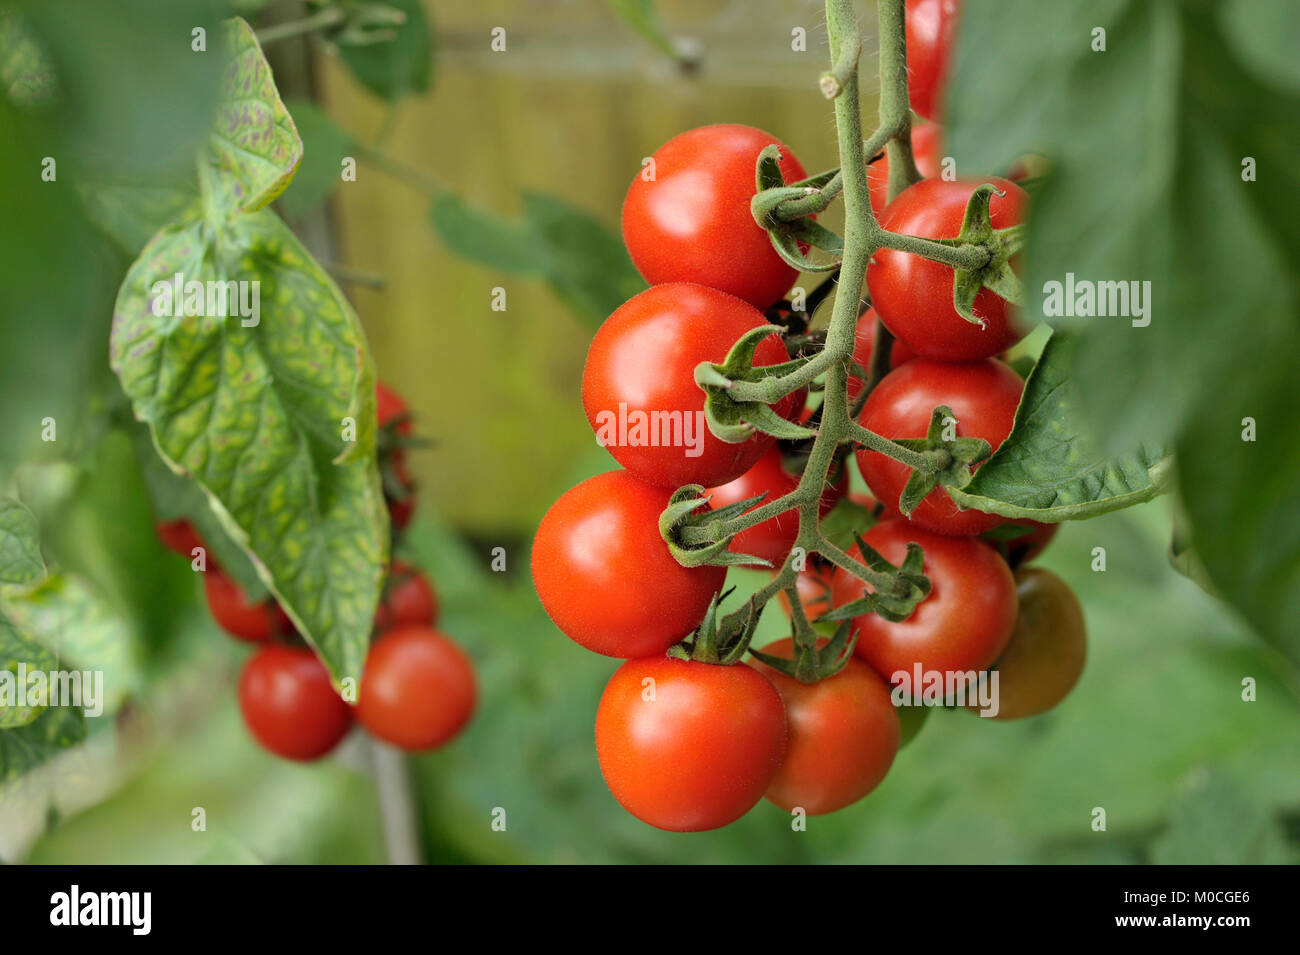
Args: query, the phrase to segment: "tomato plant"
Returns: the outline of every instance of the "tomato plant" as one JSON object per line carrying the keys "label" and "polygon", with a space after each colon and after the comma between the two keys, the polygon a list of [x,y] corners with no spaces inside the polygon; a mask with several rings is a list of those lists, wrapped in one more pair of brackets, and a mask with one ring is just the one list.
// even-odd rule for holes
{"label": "tomato plant", "polygon": [[[871,368],[874,346],[879,330],[878,316],[873,308],[868,308],[858,322],[852,359],[862,370],[867,371]],[[901,340],[894,340],[891,346],[889,368],[896,368],[917,356]],[[855,374],[849,376],[847,387],[847,397],[850,408],[861,393],[864,385],[864,380]]]}
{"label": "tomato plant", "polygon": [[698,128],[679,134],[657,150],[629,188],[622,210],[622,232],[629,254],[643,276],[652,284],[687,282],[703,284],[739,297],[760,309],[772,305],[792,287],[798,273],[773,250],[766,231],[754,221],[749,204],[756,191],[755,163],[761,150],[772,144],[782,147],[781,169],[787,181],[802,180],[806,174],[797,159],[772,135],[749,126],[726,124]]}
{"label": "tomato plant", "polygon": [[779,769],[786,745],[786,720],[781,698],[770,683],[750,667],[715,665],[669,658],[629,659],[612,676],[603,693],[596,716],[596,748],[601,771],[615,799],[632,814],[655,827],[678,832],[693,832],[726,826],[748,811],[762,796]]}
{"label": "tomato plant", "polygon": [[[940,175],[943,156],[942,147],[942,127],[936,123],[922,123],[914,126],[911,139],[915,164],[921,176],[925,178],[934,178]],[[871,207],[878,219],[888,204],[889,161],[887,156],[882,156],[879,160],[870,164],[867,173]]]}
{"label": "tomato plant", "polygon": [[428,626],[401,626],[379,635],[369,651],[362,676],[356,714],[358,720],[373,736],[406,750],[421,751],[436,748],[455,736],[467,724],[475,707],[477,691],[472,663],[463,651],[445,635]]}
{"label": "tomato plant", "polygon": [[[987,286],[979,290],[972,307],[981,324],[966,321],[955,309],[953,270],[943,264],[909,252],[886,249],[877,252],[866,273],[874,307],[887,328],[919,356],[953,362],[973,360],[997,355],[1024,337],[1007,302]],[[959,235],[968,202],[979,184],[989,182],[1004,194],[991,196],[988,213],[993,229],[1009,228],[1023,221],[1028,195],[1012,181],[994,177],[979,181],[926,179],[916,182],[887,205],[879,222],[887,230],[932,239],[952,239]]]}
{"label": "tomato plant", "polygon": [[274,754],[289,759],[306,761],[316,759],[333,750],[346,734],[352,723],[352,711],[331,685],[327,670],[310,650],[278,645],[260,647],[246,662],[239,684],[240,708],[249,730],[261,745]]}
{"label": "tomato plant", "polygon": [[684,567],[674,560],[659,533],[658,520],[669,499],[669,491],[642,482],[626,472],[617,471],[595,476],[567,492],[547,512],[533,541],[532,576],[542,605],[560,630],[583,647],[608,656],[627,658],[658,655],[691,632],[700,621],[711,599],[723,586],[725,567]]}
{"label": "tomato plant", "polygon": [[209,610],[220,627],[234,637],[249,642],[264,643],[277,636],[292,632],[294,626],[273,598],[251,603],[241,587],[217,567],[213,566],[203,573],[204,588]]}
{"label": "tomato plant", "polygon": [[437,621],[439,608],[437,597],[428,579],[419,569],[404,561],[393,561],[383,595],[375,616],[374,629],[381,632],[404,626],[433,626]]}

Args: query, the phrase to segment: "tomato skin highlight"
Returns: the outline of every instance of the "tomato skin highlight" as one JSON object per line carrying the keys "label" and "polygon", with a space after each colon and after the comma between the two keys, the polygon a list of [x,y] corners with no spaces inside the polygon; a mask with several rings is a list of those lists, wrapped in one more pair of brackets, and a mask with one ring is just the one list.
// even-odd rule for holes
{"label": "tomato skin highlight", "polygon": [[1019,616],[1010,640],[996,662],[998,677],[998,711],[991,719],[1012,720],[1038,715],[1055,707],[1070,693],[1081,675],[1086,662],[1086,629],[1082,607],[1070,587],[1054,574],[1040,568],[1026,568],[1016,574]]}
{"label": "tomato skin highlight", "polygon": [[748,665],[721,666],[664,657],[629,660],[612,675],[599,704],[595,728],[597,753],[601,771],[613,796],[626,810],[654,827],[680,833],[719,829],[741,817],[758,802],[779,769],[786,745],[786,718],[779,694],[768,681]]}
{"label": "tomato skin highlight", "polygon": [[723,587],[727,568],[713,566],[683,567],[673,558],[659,532],[658,519],[672,492],[646,483],[623,471],[613,471],[590,478],[561,496],[545,515],[534,539],[531,559],[534,584],[542,604],[557,627],[581,646],[607,656],[628,658],[659,655],[688,635],[699,624],[714,594]]}
{"label": "tomato skin highlight", "polygon": [[258,649],[246,663],[239,683],[239,701],[244,720],[251,734],[267,750],[286,759],[309,761],[326,755],[343,739],[352,723],[352,710],[332,687],[325,667],[310,650],[279,645],[268,645]]}
{"label": "tomato skin highlight", "polygon": [[[785,470],[779,445],[774,446],[747,472],[729,483],[709,490],[711,506],[715,509],[766,493],[767,497],[757,507],[795,491],[800,480]],[[798,535],[799,519],[797,511],[790,510],[735,535],[729,548],[732,552],[752,555],[768,561],[775,567],[781,566],[789,555]],[[819,503],[819,513],[823,516],[832,509],[845,492],[846,479],[838,484],[824,488]]]}
{"label": "tomato skin highlight", "polygon": [[[984,327],[968,322],[954,308],[953,271],[949,266],[909,253],[882,248],[868,265],[867,280],[874,307],[888,329],[919,356],[950,362],[969,361],[998,355],[1021,339],[1026,332],[1016,325],[1012,307],[988,287],[979,290],[972,309],[985,323]],[[976,180],[925,179],[907,188],[884,209],[879,223],[889,231],[932,239],[955,238],[960,232],[968,200],[976,188],[987,181],[1006,194],[990,199],[990,218],[994,228],[1005,228],[1022,222],[1029,195],[1008,179],[992,177]]]}
{"label": "tomato skin highlight", "polygon": [[[900,720],[891,700],[889,685],[867,664],[852,658],[838,674],[808,685],[755,660],[749,663],[774,685],[781,697],[787,717],[787,749],[781,766],[765,794],[770,801],[788,811],[801,807],[811,816],[834,812],[868,795],[886,776],[900,745]],[[763,648],[766,654],[793,660],[793,640],[789,637]]]}
{"label": "tomato skin highlight", "polygon": [[[912,126],[911,139],[915,164],[922,177],[933,178],[940,176],[942,158],[942,127],[935,123],[922,123]],[[867,173],[870,201],[874,214],[879,217],[888,204],[888,187],[889,169],[888,156],[884,157],[867,166]]]}
{"label": "tomato skin highlight", "polygon": [[218,625],[230,635],[247,642],[264,643],[279,635],[293,631],[292,623],[273,598],[257,603],[250,603],[241,587],[216,566],[211,566],[203,573],[205,594],[210,612]]}
{"label": "tomato skin highlight", "polygon": [[781,145],[781,169],[788,183],[806,178],[805,171],[793,154],[772,135],[752,127],[730,123],[692,129],[669,140],[653,154],[654,181],[644,180],[645,169],[632,182],[622,206],[622,235],[632,261],[650,285],[674,282],[695,282],[738,296],[759,309],[768,308],[788,292],[799,274],[774,251],[767,233],[754,220],[750,206],[756,191],[756,164],[759,153],[769,144]]}
{"label": "tomato skin highlight", "polygon": [[942,116],[943,98],[952,53],[960,7],[959,0],[907,0],[905,8],[905,25],[910,105],[915,112],[928,119],[937,121]]}
{"label": "tomato skin highlight", "polygon": [[408,751],[426,751],[442,745],[459,733],[473,715],[477,694],[473,663],[459,646],[440,631],[427,626],[405,626],[380,634],[371,647],[364,666],[356,712],[357,719],[372,736]]}
{"label": "tomato skin highlight", "polygon": [[[951,537],[927,532],[899,518],[880,522],[863,535],[865,541],[895,565],[902,564],[909,540],[918,543],[924,551],[923,573],[931,580],[932,590],[906,621],[892,622],[872,613],[853,619],[860,635],[854,653],[892,684],[901,670],[911,677],[918,662],[923,671],[958,672],[981,671],[991,666],[1006,646],[1016,622],[1018,603],[1013,575],[998,553],[984,541],[971,537]],[[838,571],[833,582],[834,602],[838,606],[863,596],[862,582],[843,571]],[[851,553],[860,559],[856,546]]]}
{"label": "tomato skin highlight", "polygon": [[[995,452],[1011,432],[1024,383],[1006,364],[993,360],[951,364],[916,358],[886,375],[868,397],[859,420],[863,427],[893,440],[926,436],[934,407],[946,404],[955,415],[957,436],[984,438]],[[914,509],[909,519],[918,528],[951,535],[981,534],[1003,523],[1005,518],[972,509],[960,510],[943,486],[935,487]],[[859,469],[875,497],[895,512],[911,470],[907,466],[879,452],[861,448],[856,452]]]}
{"label": "tomato skin highlight", "polygon": [[426,576],[418,569],[403,561],[393,561],[383,596],[374,618],[374,630],[381,632],[404,626],[433,626],[437,621],[439,606],[436,594]]}
{"label": "tomato skin highlight", "polygon": [[[747,472],[775,440],[760,432],[742,443],[725,443],[712,434],[703,418],[705,394],[694,380],[695,366],[705,361],[720,363],[744,333],[767,323],[761,313],[738,298],[704,286],[678,283],[655,286],[631,298],[604,322],[591,343],[583,373],[582,398],[587,417],[598,439],[621,465],[644,481],[670,488],[696,483],[708,487],[724,484]],[[618,422],[625,417],[630,425],[636,416],[664,415],[673,413],[693,430],[693,441],[688,444],[676,429],[668,435],[668,443],[651,444],[649,432],[638,436],[631,427],[621,435]],[[755,366],[780,364],[790,360],[782,340],[773,334],[759,343],[755,353]],[[800,409],[793,395],[772,406],[781,416],[794,420]]]}

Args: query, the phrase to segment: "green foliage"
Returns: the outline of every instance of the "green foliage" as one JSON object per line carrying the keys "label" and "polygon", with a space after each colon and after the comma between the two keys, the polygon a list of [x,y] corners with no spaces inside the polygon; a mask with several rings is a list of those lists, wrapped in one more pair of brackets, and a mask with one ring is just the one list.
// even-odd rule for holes
{"label": "green foliage", "polygon": [[302,142],[302,158],[291,185],[281,197],[281,205],[290,216],[300,215],[314,208],[324,201],[340,180],[340,162],[349,152],[353,144],[351,136],[340,128],[327,114],[308,100],[294,100],[287,104]]}
{"label": "green foliage", "polygon": [[382,3],[352,2],[343,5],[351,8],[351,15],[342,27],[330,34],[337,44],[341,57],[358,80],[373,93],[389,101],[429,91],[435,56],[434,39],[422,0],[382,0]]}

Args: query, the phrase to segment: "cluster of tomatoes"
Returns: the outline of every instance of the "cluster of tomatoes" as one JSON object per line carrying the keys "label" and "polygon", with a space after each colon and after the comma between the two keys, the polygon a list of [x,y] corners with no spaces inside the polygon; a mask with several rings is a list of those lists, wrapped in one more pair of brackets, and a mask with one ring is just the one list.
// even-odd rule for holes
{"label": "cluster of tomatoes", "polygon": [[[623,205],[622,232],[630,257],[651,286],[611,314],[590,343],[581,394],[592,429],[623,469],[595,476],[567,492],[546,512],[533,543],[532,570],[539,599],[558,628],[588,650],[624,660],[603,691],[594,726],[598,759],[611,793],[630,813],[663,830],[696,831],[727,825],[762,799],[812,815],[837,810],[869,794],[884,779],[899,747],[920,724],[890,696],[902,673],[999,671],[1001,718],[1039,714],[1068,694],[1083,666],[1082,612],[1067,585],[1043,569],[1018,569],[1047,545],[1055,526],[1009,526],[998,516],[958,508],[939,485],[906,518],[896,509],[911,469],[881,453],[858,448],[855,461],[874,497],[861,515],[866,544],[897,566],[911,541],[921,545],[931,591],[907,619],[895,623],[873,613],[857,617],[855,657],[833,675],[808,684],[759,661],[725,666],[667,652],[699,627],[725,584],[725,566],[681,566],[661,538],[659,519],[676,487],[701,484],[717,507],[765,494],[769,501],[795,490],[800,478],[786,467],[782,443],[759,431],[739,443],[725,443],[703,426],[704,393],[693,376],[700,362],[721,363],[739,337],[790,310],[783,298],[798,278],[751,215],[758,153],[776,143],[785,182],[806,178],[798,159],[772,135],[744,125],[717,125],[684,132],[659,148],[634,181]],[[889,372],[868,395],[857,419],[865,427],[890,439],[925,438],[936,406],[950,407],[960,436],[984,438],[995,450],[1011,430],[1024,381],[997,357],[1022,337],[1004,300],[983,288],[973,306],[984,325],[969,324],[954,308],[952,269],[914,255],[882,249],[868,267],[871,307],[860,318],[847,395],[851,409],[863,390],[879,318],[894,336]],[[1012,181],[923,179],[889,203],[883,159],[870,168],[873,204],[887,230],[933,239],[957,237],[971,193],[984,181],[997,186],[990,212],[995,229],[1020,222],[1027,197]],[[922,0],[907,5],[913,103],[921,113],[935,116],[956,10],[955,0]],[[846,571],[811,561],[798,577],[800,600],[811,617],[864,596],[864,584]],[[791,510],[738,533],[729,547],[782,567],[796,542],[799,516]],[[939,126],[918,126],[915,142],[922,173],[938,172]],[[755,367],[789,362],[790,345],[774,333],[755,349]],[[802,390],[771,406],[786,420],[808,417]],[[833,508],[848,484],[841,474],[823,489],[821,511]],[[788,638],[762,649],[768,657],[794,658],[794,643]]]}
{"label": "cluster of tomatoes", "polygon": [[[357,721],[374,737],[411,752],[436,748],[455,736],[470,719],[476,700],[474,668],[466,653],[436,627],[439,609],[437,595],[425,575],[407,562],[394,559],[387,576],[355,704],[347,702],[333,686],[325,666],[303,640],[275,598],[251,602],[241,587],[208,558],[204,572],[204,589],[210,612],[219,626],[236,639],[258,645],[245,664],[239,686],[239,703],[248,730],[263,747],[282,758],[304,761],[318,759],[333,750]],[[411,441],[412,423],[405,401],[381,384],[377,386],[380,467],[394,535],[399,537],[413,516],[416,494],[405,464],[406,445]],[[158,523],[158,535],[167,548],[191,560],[204,545],[188,520]]]}

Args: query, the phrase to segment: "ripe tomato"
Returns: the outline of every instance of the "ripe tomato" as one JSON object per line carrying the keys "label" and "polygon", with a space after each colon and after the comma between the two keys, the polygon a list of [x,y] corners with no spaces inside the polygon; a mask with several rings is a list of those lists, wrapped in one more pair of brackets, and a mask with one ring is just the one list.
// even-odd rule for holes
{"label": "ripe tomato", "polygon": [[259,643],[266,642],[278,635],[291,632],[294,626],[273,598],[257,603],[250,603],[240,586],[215,566],[210,566],[203,575],[206,599],[213,618],[224,631],[241,640]]}
{"label": "ripe tomato", "polygon": [[[984,438],[996,450],[1010,433],[1024,383],[1005,363],[989,359],[955,365],[916,358],[887,375],[868,397],[859,420],[864,427],[891,439],[925,437],[934,407],[947,404],[957,420],[957,436]],[[960,510],[943,487],[935,487],[913,511],[909,518],[915,526],[940,533],[959,535],[983,533],[1004,522],[1005,518],[972,509]],[[907,466],[879,452],[860,448],[856,454],[861,473],[875,496],[895,510],[911,471]]]}
{"label": "ripe tomato", "polygon": [[473,665],[464,652],[442,633],[428,626],[401,627],[380,635],[369,650],[363,672],[355,715],[371,735],[408,751],[428,750],[441,745],[457,734],[469,720],[476,702],[476,686]]}
{"label": "ripe tomato", "polygon": [[[649,283],[692,282],[728,292],[761,309],[776,303],[792,286],[798,273],[774,251],[767,232],[754,221],[750,203],[756,192],[756,161],[763,148],[780,141],[766,132],[748,126],[729,124],[701,127],[675,136],[653,154],[653,181],[644,179],[651,171],[644,168],[630,186],[622,208],[622,235],[634,264]],[[807,178],[805,171],[793,154],[782,144],[780,166],[787,183]]]}
{"label": "ripe tomato", "polygon": [[[1009,304],[989,288],[981,288],[973,303],[974,312],[987,324],[982,328],[965,320],[954,308],[953,271],[950,267],[914,254],[885,249],[879,250],[868,267],[867,280],[874,307],[890,331],[920,356],[951,362],[972,360],[997,355],[1021,339],[1025,333],[1015,325]],[[1006,179],[992,177],[981,180],[959,180],[925,179],[907,188],[887,206],[880,218],[881,226],[893,232],[933,239],[954,238],[960,233],[968,199],[979,185],[988,181],[1006,194],[990,198],[990,215],[993,228],[1006,228],[1021,222],[1028,195],[1018,186]]]}
{"label": "ripe tomato", "polygon": [[402,561],[393,561],[382,599],[374,617],[374,630],[381,632],[404,626],[431,626],[436,622],[439,608],[436,595],[426,576],[418,569]]}
{"label": "ripe tomato", "polygon": [[[992,547],[977,538],[957,538],[929,533],[900,519],[882,521],[862,536],[866,542],[897,566],[904,560],[908,541],[919,543],[924,553],[924,571],[933,588],[906,621],[892,622],[872,613],[854,619],[859,632],[855,653],[891,683],[900,670],[911,676],[916,663],[925,671],[961,672],[986,670],[1004,649],[1015,625],[1017,610],[1015,582],[1007,565]],[[846,572],[838,570],[833,583],[836,606],[861,597],[864,590],[861,581]]]}
{"label": "ripe tomato", "polygon": [[409,524],[415,510],[418,499],[415,483],[407,471],[403,449],[398,448],[391,452],[390,463],[396,482],[400,486],[401,494],[391,490],[385,489],[385,501],[388,508],[392,526],[399,531],[404,530]]}
{"label": "ripe tomato", "polygon": [[169,550],[188,559],[192,558],[194,548],[205,546],[201,539],[189,521],[181,519],[176,521],[164,522],[157,522],[155,526],[156,532],[163,545]]}
{"label": "ripe tomato", "polygon": [[[796,587],[801,605],[808,619],[813,621],[833,609],[832,596],[832,580],[835,568],[814,555],[809,558],[807,566],[796,575]],[[787,593],[782,589],[778,595],[783,610],[787,616],[792,616]]]}
{"label": "ripe tomato", "polygon": [[[869,308],[858,321],[852,358],[868,374],[870,369],[876,336],[877,315],[874,308]],[[890,368],[894,369],[916,357],[914,352],[902,341],[895,339],[890,352]],[[864,386],[863,380],[851,374],[848,380],[847,393],[850,408]]]}
{"label": "ripe tomato", "polygon": [[1086,656],[1086,634],[1082,607],[1071,589],[1058,576],[1039,568],[1028,568],[1016,573],[1019,608],[1019,616],[1009,642],[997,661],[999,710],[994,718],[1008,720],[1037,715],[1054,707],[1072,690],[1084,668]]}
{"label": "ripe tomato", "polygon": [[[729,483],[709,490],[711,506],[715,509],[766,493],[766,497],[759,507],[796,490],[799,480],[784,468],[780,446],[775,444],[747,472]],[[729,549],[734,552],[748,554],[767,560],[776,568],[784,563],[794,545],[798,531],[799,519],[796,511],[790,510],[735,535]],[[823,516],[830,511],[844,494],[847,479],[842,479],[838,485],[823,488],[818,511]]]}
{"label": "ripe tomato", "polygon": [[1059,528],[1059,524],[1028,521],[1007,521],[1004,527],[1026,527],[1033,528],[1029,532],[1010,539],[998,540],[989,537],[990,543],[1003,554],[1013,569],[1032,560],[1041,554],[1055,536]]}
{"label": "ripe tomato", "polygon": [[625,658],[659,655],[689,634],[701,621],[712,597],[722,588],[727,569],[717,566],[683,567],[672,556],[659,533],[658,520],[670,497],[669,490],[647,484],[620,470],[592,477],[564,494],[544,516],[532,546],[532,574],[540,602],[560,630],[581,645],[602,655]]}
{"label": "ripe tomato", "polygon": [[954,43],[959,6],[958,0],[906,0],[905,24],[910,104],[917,113],[928,119],[937,120],[942,112],[943,93]]}
{"label": "ripe tomato", "polygon": [[352,710],[334,690],[324,666],[310,649],[271,645],[258,649],[246,662],[239,685],[239,701],[244,720],[255,739],[271,753],[293,760],[313,760],[331,751],[346,734],[352,722]]}
{"label": "ripe tomato", "polygon": [[[913,125],[911,136],[914,160],[920,174],[926,178],[938,177],[941,171],[942,153],[942,129],[936,122]],[[886,156],[869,165],[867,171],[870,201],[874,213],[878,219],[888,203],[889,164]]]}
{"label": "ripe tomato", "polygon": [[413,424],[409,416],[409,407],[402,397],[382,383],[376,381],[376,402],[378,427],[382,429],[392,426],[400,435],[408,435],[412,432]]}
{"label": "ripe tomato", "polygon": [[[744,442],[733,444],[721,441],[710,432],[703,413],[705,394],[694,380],[695,367],[703,361],[722,362],[736,341],[746,332],[765,323],[762,314],[736,297],[704,286],[677,283],[655,286],[631,298],[605,321],[592,340],[584,370],[582,392],[584,407],[598,439],[624,467],[644,481],[673,488],[694,483],[708,487],[724,484],[747,472],[775,440],[759,432]],[[757,366],[788,362],[788,351],[776,335],[761,341],[754,355]],[[772,407],[781,415],[793,419],[800,409],[791,395]]]}
{"label": "ripe tomato", "polygon": [[786,745],[786,721],[781,699],[771,684],[747,665],[724,666],[660,657],[627,661],[612,676],[600,700],[595,727],[597,753],[602,773],[612,794],[624,808],[648,824],[671,831],[688,832],[715,829],[735,821],[757,803],[779,769]]}
{"label": "ripe tomato", "polygon": [[[767,799],[788,811],[801,806],[810,816],[834,812],[866,796],[884,779],[900,746],[900,723],[887,683],[867,665],[853,658],[837,675],[807,685],[758,661],[750,663],[775,686],[784,704],[787,721],[787,751],[780,768],[766,791]],[[792,660],[794,640],[787,638],[763,648],[766,654]]]}

